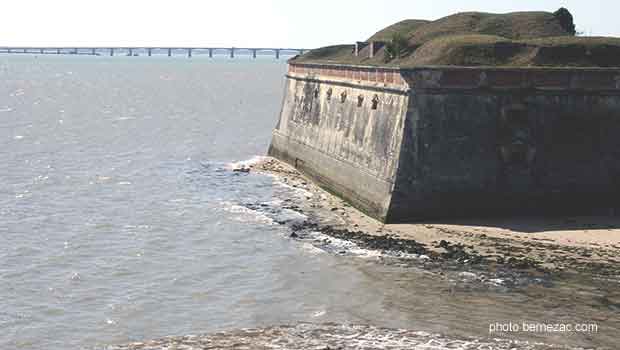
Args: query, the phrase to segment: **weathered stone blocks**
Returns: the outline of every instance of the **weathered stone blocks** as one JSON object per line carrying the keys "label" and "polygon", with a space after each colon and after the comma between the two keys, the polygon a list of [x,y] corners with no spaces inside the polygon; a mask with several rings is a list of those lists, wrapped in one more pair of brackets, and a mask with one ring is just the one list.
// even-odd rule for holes
{"label": "weathered stone blocks", "polygon": [[429,219],[474,216],[533,214],[588,214],[596,211],[607,213],[609,208],[616,207],[620,189],[620,87],[617,83],[620,69],[521,69],[446,67],[424,67],[406,70],[387,67],[303,66],[291,65],[280,119],[276,128],[269,154],[294,165],[326,189],[339,195],[370,215],[384,222],[403,222]]}

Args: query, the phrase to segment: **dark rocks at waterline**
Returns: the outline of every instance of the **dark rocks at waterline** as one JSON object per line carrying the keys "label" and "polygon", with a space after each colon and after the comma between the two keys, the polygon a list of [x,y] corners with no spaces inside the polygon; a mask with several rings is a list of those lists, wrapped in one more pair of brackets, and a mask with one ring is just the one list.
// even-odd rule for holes
{"label": "dark rocks at waterline", "polygon": [[466,251],[466,247],[462,244],[452,244],[444,240],[443,240],[435,247],[442,248],[446,251],[440,254],[441,258],[448,260],[453,260],[461,263],[478,264],[487,262],[485,258],[479,254],[474,250],[470,253]]}
{"label": "dark rocks at waterline", "polygon": [[[325,224],[320,224],[312,218],[312,213],[304,213],[303,209],[287,199],[283,201],[284,205],[262,202],[240,204],[247,208],[257,211],[271,218],[273,222],[290,229],[288,238],[309,244],[327,253],[341,256],[376,257],[380,263],[411,268],[421,268],[427,271],[441,275],[459,285],[459,288],[498,288],[502,289],[518,287],[530,284],[544,285],[550,283],[550,275],[540,270],[533,270],[529,267],[536,264],[523,263],[518,258],[497,262],[497,256],[484,256],[477,252],[473,246],[452,243],[448,241],[433,242],[433,248],[412,239],[406,239],[391,235],[370,234],[361,230],[338,228]],[[477,277],[463,280],[461,272],[471,273]]]}
{"label": "dark rocks at waterline", "polygon": [[291,227],[293,231],[290,237],[297,238],[303,237],[300,233],[304,231],[316,231],[330,237],[351,242],[362,248],[372,250],[376,250],[384,252],[393,251],[422,256],[431,254],[436,256],[422,244],[414,240],[397,238],[387,235],[378,236],[368,234],[362,231],[352,231],[345,229],[337,229],[330,226],[321,226],[315,223],[306,221],[299,224],[295,224]]}
{"label": "dark rocks at waterline", "polygon": [[477,264],[485,262],[485,258],[477,253],[468,253],[462,244],[452,244],[446,241],[442,241],[442,246],[446,251],[443,253],[438,253],[430,250],[424,245],[414,240],[398,238],[388,235],[371,235],[361,231],[352,231],[345,229],[338,229],[328,226],[322,227],[315,223],[304,222],[304,223],[291,226],[296,239],[300,236],[297,232],[304,230],[314,230],[331,237],[352,242],[365,249],[384,251],[394,251],[421,256],[427,256],[434,260],[454,260],[463,263]]}
{"label": "dark rocks at waterline", "polygon": [[245,167],[240,167],[232,169],[233,172],[244,173],[249,173],[251,170],[251,168],[247,167],[243,166]]}
{"label": "dark rocks at waterline", "polygon": [[[242,203],[245,207],[265,214],[274,220],[277,224],[290,227],[291,232],[288,237],[295,240],[306,241],[325,251],[340,255],[357,255],[349,253],[349,248],[343,249],[324,239],[316,240],[316,233],[355,244],[360,249],[378,251],[382,260],[388,262],[399,259],[394,263],[420,266],[427,269],[460,271],[472,269],[477,270],[484,274],[488,273],[492,276],[509,276],[525,274],[530,274],[534,276],[546,276],[553,271],[553,265],[543,265],[543,262],[529,256],[523,249],[512,245],[508,240],[482,235],[478,237],[483,240],[478,248],[444,240],[434,242],[432,247],[426,245],[414,240],[391,235],[370,234],[357,228],[353,225],[349,228],[338,228],[325,224],[321,224],[314,218],[312,213],[303,209],[303,204],[298,204],[290,199],[285,199],[283,205],[274,206],[269,203]],[[598,266],[591,271],[605,271]],[[478,249],[486,249],[487,253],[483,254]],[[551,245],[549,248],[545,244],[545,249],[554,249]],[[613,274],[618,269],[613,269],[609,274]],[[291,216],[291,212],[299,214]],[[556,272],[564,272],[560,269]]]}
{"label": "dark rocks at waterline", "polygon": [[401,239],[386,235],[380,236],[370,235],[362,231],[355,232],[343,229],[335,229],[330,227],[326,227],[320,231],[329,236],[340,239],[350,241],[355,243],[363,248],[368,249],[384,251],[396,251],[410,254],[423,255],[430,254],[423,244],[421,244],[414,240]]}
{"label": "dark rocks at waterline", "polygon": [[501,256],[497,258],[497,263],[507,265],[519,269],[536,269],[540,268],[540,262],[539,262],[527,257],[519,259],[512,257],[506,258]]}
{"label": "dark rocks at waterline", "polygon": [[294,239],[304,239],[304,232],[319,232],[330,237],[351,242],[364,249],[380,251],[384,253],[393,252],[412,254],[420,257],[420,261],[426,264],[430,263],[444,268],[461,268],[465,266],[490,267],[494,270],[519,270],[536,271],[540,273],[548,273],[541,266],[540,262],[527,258],[505,257],[501,256],[493,258],[482,255],[474,249],[461,244],[453,244],[443,239],[435,248],[443,248],[443,252],[432,250],[415,240],[398,238],[388,235],[373,235],[360,231],[353,231],[345,229],[337,229],[330,226],[322,226],[312,222],[305,221],[301,223],[291,225],[292,232],[290,237]]}

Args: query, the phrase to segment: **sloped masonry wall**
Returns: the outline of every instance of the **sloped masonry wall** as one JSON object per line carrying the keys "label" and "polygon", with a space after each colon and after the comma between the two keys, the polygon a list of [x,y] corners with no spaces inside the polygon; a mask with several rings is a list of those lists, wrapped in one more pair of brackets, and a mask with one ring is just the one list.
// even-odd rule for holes
{"label": "sloped masonry wall", "polygon": [[346,77],[345,73],[355,73],[351,70],[328,70],[323,67],[312,69],[291,65],[286,80],[286,90],[280,119],[274,132],[269,154],[293,165],[326,189],[346,199],[359,209],[381,220],[386,219],[395,179],[403,127],[408,101],[408,88],[404,81],[393,81],[401,75],[392,70],[381,71],[381,83],[368,81],[368,73],[363,81],[359,70],[355,78]]}
{"label": "sloped masonry wall", "polygon": [[497,214],[588,214],[596,210],[606,213],[617,205],[620,185],[620,69],[576,69],[420,68],[408,70],[352,66],[291,64],[287,78],[287,89],[280,118],[269,153],[294,165],[325,188],[339,195],[370,215],[384,222],[407,222],[434,218],[479,217]]}

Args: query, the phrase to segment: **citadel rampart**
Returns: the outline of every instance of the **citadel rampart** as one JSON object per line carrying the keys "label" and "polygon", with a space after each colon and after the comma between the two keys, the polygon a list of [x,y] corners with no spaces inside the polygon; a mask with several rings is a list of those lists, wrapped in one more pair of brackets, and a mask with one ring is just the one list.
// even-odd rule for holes
{"label": "citadel rampart", "polygon": [[427,219],[504,214],[586,214],[598,209],[607,212],[617,204],[620,185],[620,69],[598,68],[513,68],[419,67],[410,69],[329,64],[310,64],[290,62],[281,116],[274,132],[269,154],[293,165],[326,189],[342,197],[361,210],[383,222],[401,222]]}

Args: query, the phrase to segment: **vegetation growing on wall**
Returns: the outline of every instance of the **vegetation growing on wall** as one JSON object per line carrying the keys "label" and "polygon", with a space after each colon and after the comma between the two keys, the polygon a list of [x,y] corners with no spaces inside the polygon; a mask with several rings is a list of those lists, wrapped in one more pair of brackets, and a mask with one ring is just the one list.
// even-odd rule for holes
{"label": "vegetation growing on wall", "polygon": [[406,53],[409,47],[407,38],[405,38],[401,33],[395,32],[390,41],[386,43],[385,48],[385,53],[384,57],[386,62],[388,62],[395,59],[399,59],[403,57]]}
{"label": "vegetation growing on wall", "polygon": [[574,23],[574,19],[572,15],[568,9],[563,7],[553,13],[556,19],[557,19],[564,30],[572,35],[576,35],[576,28]]}

